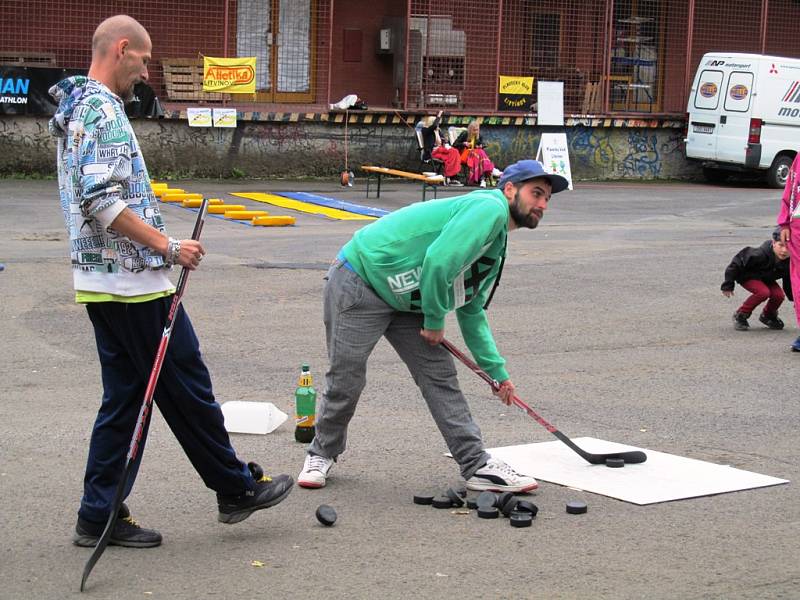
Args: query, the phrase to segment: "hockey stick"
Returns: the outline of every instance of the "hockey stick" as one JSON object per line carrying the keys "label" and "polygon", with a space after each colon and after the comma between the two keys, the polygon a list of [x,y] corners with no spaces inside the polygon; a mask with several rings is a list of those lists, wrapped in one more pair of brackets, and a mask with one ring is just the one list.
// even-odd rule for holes
{"label": "hockey stick", "polygon": [[[515,395],[512,400],[514,404],[525,411],[531,417],[570,448],[591,464],[605,464],[606,459],[613,458],[621,458],[627,463],[642,463],[646,461],[647,457],[643,451],[629,451],[601,454],[590,453],[582,449],[573,442],[564,434],[544,419],[522,400]],[[448,340],[444,340],[440,343],[455,357],[490,385],[494,392],[500,387],[497,381],[455,347]]]}
{"label": "hockey stick", "polygon": [[[167,346],[171,336],[174,319],[181,300],[190,271],[184,267],[181,271],[151,371],[140,411],[131,440],[124,469],[117,486],[108,519],[105,528],[84,568],[80,588],[80,592],[84,591],[86,581],[94,566],[101,556],[108,545],[121,504],[124,489],[134,462],[138,454],[144,428],[149,418],[152,406],[155,389],[165,356]],[[207,210],[208,200],[204,199],[199,209],[191,239],[198,240],[202,230]]]}

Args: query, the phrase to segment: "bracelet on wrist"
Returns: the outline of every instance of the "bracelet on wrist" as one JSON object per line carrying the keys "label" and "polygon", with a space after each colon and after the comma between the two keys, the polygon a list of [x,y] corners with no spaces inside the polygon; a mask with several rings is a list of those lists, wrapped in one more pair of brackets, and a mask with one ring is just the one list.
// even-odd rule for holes
{"label": "bracelet on wrist", "polygon": [[166,255],[165,260],[166,264],[170,266],[178,263],[180,255],[181,247],[181,242],[177,239],[169,236],[168,242],[168,246]]}

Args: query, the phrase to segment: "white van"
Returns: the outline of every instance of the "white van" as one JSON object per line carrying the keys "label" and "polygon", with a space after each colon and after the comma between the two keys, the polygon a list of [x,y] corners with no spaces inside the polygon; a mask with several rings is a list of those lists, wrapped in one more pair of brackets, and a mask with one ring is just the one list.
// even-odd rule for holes
{"label": "white van", "polygon": [[769,186],[783,188],[792,162],[800,144],[800,59],[753,54],[725,53],[710,53],[703,56],[693,82],[687,107],[688,119],[686,142],[686,158],[702,161],[705,177],[711,181],[721,181],[734,171],[764,171]]}

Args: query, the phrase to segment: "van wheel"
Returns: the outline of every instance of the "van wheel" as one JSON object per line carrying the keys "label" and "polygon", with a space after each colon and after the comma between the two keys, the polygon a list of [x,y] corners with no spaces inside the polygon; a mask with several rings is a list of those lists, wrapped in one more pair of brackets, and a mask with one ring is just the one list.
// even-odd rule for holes
{"label": "van wheel", "polygon": [[718,184],[726,182],[728,180],[729,174],[727,171],[710,167],[703,167],[703,174],[706,180],[710,183],[714,183]]}
{"label": "van wheel", "polygon": [[766,175],[766,182],[770,187],[782,189],[785,187],[788,176],[793,160],[792,156],[784,155],[780,155],[776,157]]}

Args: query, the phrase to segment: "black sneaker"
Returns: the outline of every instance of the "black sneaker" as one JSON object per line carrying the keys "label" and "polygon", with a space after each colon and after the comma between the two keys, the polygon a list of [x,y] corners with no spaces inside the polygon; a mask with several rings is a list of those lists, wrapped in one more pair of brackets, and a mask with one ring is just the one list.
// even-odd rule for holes
{"label": "black sneaker", "polygon": [[255,486],[253,490],[249,490],[242,494],[233,496],[225,496],[217,494],[219,512],[218,521],[223,523],[232,524],[245,520],[255,511],[268,508],[279,503],[287,497],[292,490],[294,483],[293,479],[288,475],[280,475],[273,478],[263,474],[261,467],[255,463],[247,463],[254,476]]}
{"label": "black sneaker", "polygon": [[[109,545],[113,545],[134,548],[146,548],[158,546],[162,543],[162,536],[158,531],[141,527],[131,516],[128,507],[123,503],[120,508],[109,541]],[[85,547],[95,547],[105,528],[105,523],[94,523],[78,517],[73,543],[78,546]]]}
{"label": "black sneaker", "polygon": [[733,315],[734,328],[739,331],[749,330],[749,324],[747,318],[751,315],[746,315],[738,311],[736,311]]}
{"label": "black sneaker", "polygon": [[759,321],[771,329],[780,330],[784,328],[784,323],[777,315],[777,313],[769,315],[763,311],[759,317]]}

